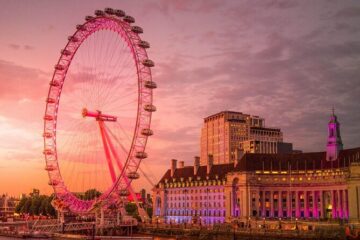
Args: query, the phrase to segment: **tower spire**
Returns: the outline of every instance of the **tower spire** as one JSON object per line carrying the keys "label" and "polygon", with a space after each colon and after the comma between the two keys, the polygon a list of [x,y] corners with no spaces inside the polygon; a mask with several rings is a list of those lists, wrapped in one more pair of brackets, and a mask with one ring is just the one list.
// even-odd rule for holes
{"label": "tower spire", "polygon": [[335,114],[335,110],[333,105],[332,110],[332,115],[330,116],[330,120],[328,124],[328,135],[326,156],[326,160],[328,161],[332,161],[337,159],[339,153],[343,148],[343,146],[340,133],[340,124],[337,120],[337,116]]}

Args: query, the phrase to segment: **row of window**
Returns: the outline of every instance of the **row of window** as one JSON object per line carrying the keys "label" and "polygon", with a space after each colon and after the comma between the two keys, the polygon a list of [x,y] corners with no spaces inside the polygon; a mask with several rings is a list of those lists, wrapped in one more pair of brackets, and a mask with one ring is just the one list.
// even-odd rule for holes
{"label": "row of window", "polygon": [[207,216],[224,217],[225,215],[225,211],[223,210],[168,210],[167,213],[168,216]]}
{"label": "row of window", "polygon": [[185,189],[179,190],[168,190],[168,194],[182,194],[191,193],[189,194],[196,193],[202,193],[215,192],[213,193],[220,192],[218,193],[223,192],[224,192],[224,188],[216,188],[214,189],[191,189],[189,190]]}
{"label": "row of window", "polygon": [[168,197],[168,201],[173,201],[190,200],[212,200],[212,199],[214,200],[219,199],[217,200],[225,199],[225,195],[215,195],[211,196],[212,195],[208,196],[190,196],[184,197],[186,196],[175,197]]}
{"label": "row of window", "polygon": [[188,203],[183,202],[175,203],[170,202],[172,203],[166,204],[166,207],[174,208],[189,207],[191,206],[197,208],[198,206],[201,207],[225,207],[225,202],[203,202],[197,203],[199,202],[192,203],[186,202]]}

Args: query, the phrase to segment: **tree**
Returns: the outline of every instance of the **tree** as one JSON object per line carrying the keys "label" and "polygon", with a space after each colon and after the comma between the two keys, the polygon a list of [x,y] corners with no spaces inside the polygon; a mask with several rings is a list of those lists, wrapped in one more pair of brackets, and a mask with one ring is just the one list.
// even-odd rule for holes
{"label": "tree", "polygon": [[32,194],[31,194],[27,197],[22,198],[18,204],[15,208],[15,211],[18,213],[28,214],[35,215],[45,215],[53,217],[57,216],[56,215],[56,211],[52,205],[51,204],[52,199],[53,201],[54,195],[48,196],[44,195]]}
{"label": "tree", "polygon": [[26,198],[25,204],[23,205],[20,211],[22,213],[29,213],[32,200],[30,199],[32,198]]}
{"label": "tree", "polygon": [[84,200],[92,200],[100,196],[101,194],[102,193],[95,189],[90,189],[88,190],[84,193]]}
{"label": "tree", "polygon": [[146,208],[146,211],[149,217],[151,218],[153,213],[153,209],[151,206],[150,208]]}
{"label": "tree", "polygon": [[133,215],[137,214],[137,207],[135,203],[128,203],[125,205],[125,209],[128,214],[132,216],[135,216]]}
{"label": "tree", "polygon": [[26,196],[25,198],[24,196],[20,201],[15,208],[15,212],[18,213],[22,213],[22,209],[23,209],[25,204],[27,200]]}

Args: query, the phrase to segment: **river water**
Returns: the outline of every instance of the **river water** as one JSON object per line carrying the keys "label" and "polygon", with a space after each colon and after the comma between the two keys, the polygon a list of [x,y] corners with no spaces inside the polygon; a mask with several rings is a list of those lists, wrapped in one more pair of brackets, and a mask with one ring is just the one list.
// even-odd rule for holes
{"label": "river water", "polygon": [[[140,236],[141,237],[144,237],[144,239],[149,240],[149,237],[154,237],[151,239],[156,240],[176,240],[176,238],[174,237],[163,237],[147,235],[134,235],[134,239],[132,240],[141,240]],[[0,240],[19,240],[20,238],[5,237],[1,236],[0,235]],[[44,238],[29,238],[29,240],[44,240]],[[132,238],[128,237],[123,239],[127,239],[129,240]],[[120,239],[120,236],[119,237]]]}

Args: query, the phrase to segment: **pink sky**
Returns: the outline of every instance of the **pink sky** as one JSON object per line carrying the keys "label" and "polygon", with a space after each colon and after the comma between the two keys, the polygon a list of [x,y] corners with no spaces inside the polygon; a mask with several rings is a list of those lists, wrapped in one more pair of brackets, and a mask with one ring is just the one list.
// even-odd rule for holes
{"label": "pink sky", "polygon": [[[158,109],[153,118],[154,136],[150,139],[147,149],[149,156],[143,169],[151,172],[158,180],[169,166],[171,157],[182,160],[187,164],[193,164],[193,156],[199,155],[200,128],[204,117],[222,110],[240,111],[264,117],[268,126],[279,127],[283,130],[285,141],[293,142],[296,149],[307,151],[324,151],[326,142],[326,126],[330,109],[334,105],[340,121],[343,140],[345,148],[360,147],[360,113],[359,109],[360,83],[360,3],[356,1],[288,1],[224,1],[220,0],[126,1],[41,1],[0,0],[0,193],[7,192],[12,195],[29,192],[35,187],[46,193],[51,193],[51,188],[47,186],[47,174],[43,169],[45,164],[42,152],[42,120],[49,81],[60,51],[66,44],[67,36],[73,34],[76,24],[83,23],[86,15],[93,14],[94,10],[106,7],[120,8],[136,18],[136,24],[144,28],[142,38],[152,44],[148,54],[156,63],[152,78],[158,83],[154,103]],[[150,188],[150,184],[140,179],[135,185]]]}

